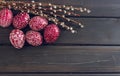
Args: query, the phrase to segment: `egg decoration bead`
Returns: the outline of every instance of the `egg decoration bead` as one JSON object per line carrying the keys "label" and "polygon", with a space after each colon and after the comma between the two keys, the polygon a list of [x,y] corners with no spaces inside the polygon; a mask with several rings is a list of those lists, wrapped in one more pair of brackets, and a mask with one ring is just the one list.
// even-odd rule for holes
{"label": "egg decoration bead", "polygon": [[13,17],[13,14],[11,10],[6,8],[5,8],[1,10],[0,11],[0,26],[4,28],[7,27],[9,27],[11,25]]}
{"label": "egg decoration bead", "polygon": [[42,39],[42,35],[38,32],[31,30],[27,32],[25,38],[26,36],[26,40],[28,43],[29,44],[33,46],[40,46],[42,44],[43,40]]}
{"label": "egg decoration bead", "polygon": [[47,43],[54,43],[58,38],[60,34],[60,31],[57,25],[53,24],[51,24],[47,26],[46,27],[44,30],[44,38]]}
{"label": "egg decoration bead", "polygon": [[36,16],[34,17],[30,20],[29,25],[32,30],[39,31],[43,29],[44,29],[44,27],[48,25],[48,22],[46,18],[40,16]]}
{"label": "egg decoration bead", "polygon": [[18,29],[22,29],[26,27],[28,23],[30,18],[29,14],[25,12],[22,12],[18,14],[13,18],[13,24],[14,28]]}
{"label": "egg decoration bead", "polygon": [[22,31],[18,29],[14,29],[14,31],[13,29],[9,36],[9,39],[11,43],[15,48],[20,49],[24,46],[25,40],[25,36],[23,32],[24,31]]}

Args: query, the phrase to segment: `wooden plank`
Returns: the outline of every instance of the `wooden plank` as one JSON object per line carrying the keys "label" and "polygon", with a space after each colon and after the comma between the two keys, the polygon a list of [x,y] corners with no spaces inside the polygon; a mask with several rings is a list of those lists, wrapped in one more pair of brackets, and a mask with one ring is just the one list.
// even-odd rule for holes
{"label": "wooden plank", "polygon": [[74,74],[48,74],[50,75],[46,74],[0,74],[2,76],[119,76],[120,74],[76,74],[78,75]]}
{"label": "wooden plank", "polygon": [[[85,18],[81,19],[77,18],[79,19],[76,20],[84,22],[83,24],[85,25],[85,28],[81,29],[82,28],[77,28],[78,33],[76,34],[71,34],[71,32],[67,31],[62,31],[61,36],[57,42],[55,43],[60,43],[75,44],[107,44],[111,45],[109,44],[119,45],[120,41],[120,37],[119,32],[120,32],[119,30],[120,26],[119,25],[120,23],[118,19],[110,18],[111,19],[105,18],[101,18],[103,19],[97,18],[94,19],[94,18],[83,19]],[[74,26],[73,24],[72,26]]]}
{"label": "wooden plank", "polygon": [[[120,0],[78,0],[80,1],[76,0],[34,0],[40,2],[41,2],[45,3],[43,2],[48,3],[58,4],[65,5],[71,5],[69,6],[73,5],[71,6],[82,7],[80,6],[85,7],[86,7],[90,9],[91,9],[92,13],[88,14],[86,13],[82,14],[84,13],[81,13],[81,16],[91,16],[91,17],[95,16],[96,18],[96,16],[101,17],[120,17],[120,16],[119,12],[120,13],[119,9],[120,5],[118,4],[120,4]],[[25,1],[30,1],[28,0],[27,0]],[[17,0],[19,1],[21,0]]]}
{"label": "wooden plank", "polygon": [[[120,25],[119,27],[120,21],[119,22],[120,13],[119,9],[120,5],[119,6],[120,2],[119,0],[112,1],[114,0],[90,0],[92,1],[86,0],[48,0],[39,0],[42,2],[49,2],[57,4],[63,4],[77,6],[77,7],[82,6],[90,8],[92,11],[92,13],[88,15],[89,14],[81,14],[82,18],[71,17],[79,21],[84,21],[85,26],[86,25],[84,29],[80,29],[75,26],[77,28],[78,32],[77,34],[72,34],[69,32],[62,29],[61,37],[59,39],[54,45],[49,46],[33,47],[26,45],[23,49],[19,50],[15,49],[10,45],[9,38],[9,34],[12,29],[12,27],[10,27],[6,29],[0,28],[0,46],[1,44],[0,51],[0,73],[5,73],[5,72],[14,73],[18,72],[18,73],[22,72],[26,72],[30,73],[35,72],[41,73],[39,72],[53,72],[55,73],[60,72],[58,73],[65,72],[73,73],[78,72],[78,73],[85,72],[97,72],[101,73],[105,72],[110,73],[116,73],[116,72],[120,73],[120,46],[119,48],[120,42],[120,38],[119,31]],[[97,76],[95,75],[102,76],[116,76],[120,74],[104,74],[106,75],[100,74],[94,74],[90,76]],[[6,76],[13,76],[13,74],[6,74],[8,75]],[[83,75],[79,75],[82,76],[86,76],[85,74]],[[65,76],[68,75],[69,74],[65,74]],[[84,46],[79,46],[79,45],[83,45]],[[92,45],[96,45],[97,46],[92,46]],[[70,74],[71,76],[74,74]],[[108,45],[112,45],[113,46],[110,46]],[[25,75],[23,74],[24,75],[20,74],[23,76]],[[14,74],[14,75],[18,75],[16,74]],[[69,24],[72,25],[74,24]],[[90,46],[85,46],[88,45]],[[103,46],[106,45],[107,45],[107,46]],[[26,73],[25,76],[27,75]]]}
{"label": "wooden plank", "polygon": [[24,47],[24,49],[19,50],[12,48],[14,47],[8,46],[4,46],[0,47],[0,72],[120,72],[120,47],[118,46],[110,46],[112,47],[106,46],[72,46],[74,47],[68,46],[49,46],[33,47]]}
{"label": "wooden plank", "polygon": [[[69,44],[79,44],[83,45],[88,44],[106,44],[107,46],[107,44],[111,45],[109,44],[114,45],[120,45],[120,30],[119,32],[120,24],[119,26],[120,22],[118,19],[110,18],[111,19],[105,18],[89,18],[85,19],[85,18],[82,19],[76,18],[77,21],[80,21],[84,22],[85,28],[82,29],[77,27],[77,25],[71,24],[69,25],[74,26],[75,26],[74,28],[79,32],[75,34],[73,34],[69,31],[67,31],[62,28],[59,29],[61,29],[61,33],[60,37],[56,43],[55,43],[56,45],[59,44],[57,45],[62,44],[64,45]],[[12,28],[13,27],[8,27],[10,28],[5,28],[7,29],[0,28],[0,42],[1,46],[3,43],[3,45],[7,44],[6,45],[10,44],[9,37],[9,33],[11,32]]]}
{"label": "wooden plank", "polygon": [[[58,4],[66,5],[81,6],[86,7],[92,10],[92,13],[90,14],[82,14],[80,15],[87,16],[85,15],[90,16],[96,16],[107,17],[111,16],[109,17],[120,17],[120,13],[119,15],[120,11],[119,10],[120,4],[120,0],[78,0],[80,1],[76,0],[34,0],[37,1],[49,3]],[[30,0],[26,0],[28,1]]]}

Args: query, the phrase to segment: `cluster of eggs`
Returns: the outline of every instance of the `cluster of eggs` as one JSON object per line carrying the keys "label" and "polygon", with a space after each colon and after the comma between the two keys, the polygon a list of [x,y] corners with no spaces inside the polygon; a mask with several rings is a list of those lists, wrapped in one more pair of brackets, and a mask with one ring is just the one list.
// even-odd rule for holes
{"label": "cluster of eggs", "polygon": [[[39,16],[35,16],[31,18],[30,17],[28,13],[24,12],[18,13],[17,15],[13,16],[13,12],[9,9],[5,8],[1,10],[0,11],[0,26],[4,28],[6,28],[10,26],[12,24],[14,28],[11,32],[9,36],[9,39],[11,43],[15,48],[19,49],[23,48],[23,47],[25,43],[25,41],[29,44],[33,46],[40,46],[43,42],[44,40],[47,43],[54,43],[58,38],[60,34],[60,31],[57,25],[55,24],[48,24],[48,20],[44,17]],[[27,26],[28,24],[31,30],[27,31],[24,35],[24,32],[21,30],[23,29]],[[42,34],[40,32],[42,29],[44,32],[42,37]]]}

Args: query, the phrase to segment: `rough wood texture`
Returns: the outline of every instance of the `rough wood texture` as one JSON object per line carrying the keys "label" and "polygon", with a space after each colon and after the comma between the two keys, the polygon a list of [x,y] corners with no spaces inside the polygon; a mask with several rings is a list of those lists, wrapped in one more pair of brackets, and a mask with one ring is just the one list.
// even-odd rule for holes
{"label": "rough wood texture", "polygon": [[[104,46],[106,47],[100,46],[80,46],[73,46],[75,47],[69,46],[62,46],[64,47],[58,46],[44,46],[33,48],[35,47],[24,47],[24,50],[20,50],[18,51],[10,46],[7,46],[7,49],[6,47],[2,47],[3,51],[0,51],[3,53],[0,53],[1,58],[0,59],[0,71],[3,72],[105,72],[119,72],[119,63],[120,65],[119,59],[120,61],[119,55],[119,51],[120,47],[112,46],[114,47]],[[10,50],[7,50],[8,49]]]}
{"label": "rough wood texture", "polygon": [[5,74],[7,75],[2,74],[1,76],[119,76],[119,74],[111,74],[113,75],[109,74],[93,74],[89,75],[81,74],[73,75],[75,74],[65,74],[61,75],[57,74],[53,74],[47,75],[49,74],[45,75],[47,74],[26,74],[28,75],[24,74],[19,74],[21,75],[15,74]]}
{"label": "rough wood texture", "polygon": [[[49,45],[43,45],[39,47],[34,47],[27,45],[22,49],[20,50],[14,49],[10,43],[8,38],[9,34],[12,29],[12,27],[10,27],[6,29],[0,28],[0,76],[52,76],[119,76],[120,72],[120,19],[119,21],[120,15],[120,8],[119,10],[120,4],[120,0],[40,0],[38,1],[50,3],[49,2],[56,4],[61,4],[77,6],[77,7],[82,6],[90,8],[92,11],[92,13],[88,15],[89,14],[81,14],[81,17],[71,17],[69,18],[75,19],[84,23],[85,27],[84,29],[81,29],[72,24],[69,25],[74,26],[78,30],[78,34],[71,34],[70,32],[63,29],[60,31],[62,31],[61,35],[59,39],[55,44]],[[24,73],[26,74],[21,74]]]}

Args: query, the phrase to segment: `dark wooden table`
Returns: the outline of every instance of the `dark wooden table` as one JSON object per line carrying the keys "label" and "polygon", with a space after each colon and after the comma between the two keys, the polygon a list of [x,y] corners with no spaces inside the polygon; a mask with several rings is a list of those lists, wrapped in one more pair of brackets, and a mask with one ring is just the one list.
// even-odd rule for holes
{"label": "dark wooden table", "polygon": [[39,47],[25,46],[22,50],[18,50],[12,47],[9,41],[9,34],[12,29],[11,27],[10,27],[6,29],[0,28],[0,76],[119,76],[120,74],[120,18],[120,0],[40,0],[38,1],[50,3],[49,2],[56,4],[61,4],[77,6],[77,7],[81,6],[89,8],[92,10],[92,14],[81,14],[81,17],[70,17],[75,19],[84,23],[85,27],[84,29],[76,28],[79,32],[76,34],[72,34],[68,31],[62,29],[61,35],[57,42],[55,44],[49,45],[44,45]]}

